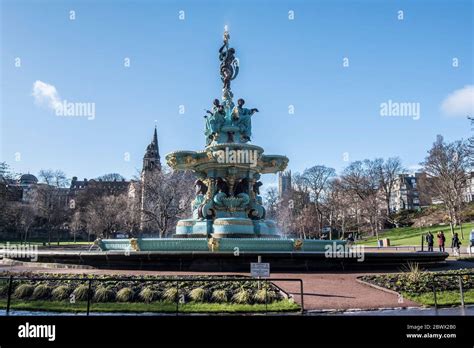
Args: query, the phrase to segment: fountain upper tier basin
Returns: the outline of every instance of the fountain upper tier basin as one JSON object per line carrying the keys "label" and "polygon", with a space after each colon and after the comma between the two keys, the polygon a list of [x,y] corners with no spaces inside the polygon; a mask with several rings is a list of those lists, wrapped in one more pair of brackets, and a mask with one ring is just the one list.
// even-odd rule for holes
{"label": "fountain upper tier basin", "polygon": [[238,169],[249,170],[260,174],[275,173],[285,170],[289,161],[286,156],[278,155],[263,155],[264,149],[258,146],[245,143],[221,143],[223,144],[212,145],[207,147],[201,151],[176,151],[166,155],[166,160],[168,165],[175,170],[190,170],[199,173],[209,173],[215,171],[227,171],[230,167]]}

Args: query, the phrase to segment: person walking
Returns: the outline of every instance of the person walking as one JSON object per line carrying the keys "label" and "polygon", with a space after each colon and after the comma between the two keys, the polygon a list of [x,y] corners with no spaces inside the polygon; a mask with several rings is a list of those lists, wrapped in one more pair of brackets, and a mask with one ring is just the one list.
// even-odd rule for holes
{"label": "person walking", "polygon": [[441,252],[445,252],[445,240],[446,240],[443,232],[441,231],[437,234],[439,250]]}
{"label": "person walking", "polygon": [[458,233],[455,233],[452,239],[451,246],[452,249],[455,256],[459,256],[460,254],[460,247],[461,243],[459,239]]}
{"label": "person walking", "polygon": [[428,252],[433,252],[434,241],[434,237],[430,230],[425,238],[428,246]]}

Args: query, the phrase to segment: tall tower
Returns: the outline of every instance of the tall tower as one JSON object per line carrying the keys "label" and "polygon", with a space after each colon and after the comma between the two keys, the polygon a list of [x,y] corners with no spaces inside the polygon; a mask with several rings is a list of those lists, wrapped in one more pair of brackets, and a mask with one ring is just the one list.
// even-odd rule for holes
{"label": "tall tower", "polygon": [[157,129],[155,125],[155,127],[152,142],[147,146],[145,154],[143,158],[143,165],[141,175],[141,197],[140,206],[141,210],[140,219],[140,231],[146,231],[149,225],[146,212],[149,206],[150,193],[149,192],[150,187],[157,178],[157,173],[161,172],[161,166],[157,134]]}
{"label": "tall tower", "polygon": [[289,170],[287,171],[278,173],[278,193],[280,198],[282,198],[290,191],[292,187],[291,178],[291,171]]}
{"label": "tall tower", "polygon": [[143,159],[143,163],[142,174],[146,171],[152,171],[156,170],[161,171],[161,166],[160,159],[158,142],[157,135],[157,129],[155,125],[155,127],[152,141],[147,147],[146,152]]}

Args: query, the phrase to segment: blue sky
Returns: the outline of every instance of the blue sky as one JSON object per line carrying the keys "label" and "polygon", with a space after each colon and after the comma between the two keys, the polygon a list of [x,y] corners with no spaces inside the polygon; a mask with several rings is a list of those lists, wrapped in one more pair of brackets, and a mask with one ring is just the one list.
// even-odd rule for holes
{"label": "blue sky", "polygon": [[[441,110],[441,104],[451,93],[473,84],[473,1],[185,1],[23,1],[1,0],[1,161],[7,161],[15,171],[36,173],[43,168],[63,169],[69,177],[90,178],[111,172],[118,172],[129,178],[139,171],[146,146],[150,141],[156,119],[161,155],[177,150],[201,150],[204,145],[204,111],[221,92],[217,55],[225,23],[230,27],[231,46],[236,48],[241,67],[240,76],[231,84],[236,98],[245,97],[248,107],[258,107],[260,111],[253,119],[253,143],[264,147],[267,154],[284,154],[290,158],[289,168],[297,172],[315,164],[323,164],[340,170],[349,163],[343,160],[346,152],[350,161],[367,158],[399,156],[407,168],[422,161],[436,134],[443,134],[448,141],[470,136],[470,127],[462,113]],[[84,117],[59,117],[46,105],[38,105],[32,95],[34,81],[41,81],[54,86],[60,98],[73,102],[95,102],[96,116],[92,121]],[[389,101],[420,103],[420,117],[381,117],[379,104]],[[295,114],[288,114],[288,105],[294,105]],[[76,20],[69,20],[70,10],[75,11]],[[452,102],[466,103],[466,95]],[[126,57],[131,59],[129,69],[123,64]],[[342,66],[344,57],[349,58],[349,67]],[[453,58],[458,58],[459,67],[452,67]],[[180,20],[178,11],[184,11],[185,20]],[[289,11],[294,11],[294,20],[288,20]],[[21,58],[21,67],[15,67],[16,58]],[[184,105],[185,113],[179,114],[179,105]],[[403,11],[403,21],[396,18]],[[276,178],[270,175],[268,183]]]}

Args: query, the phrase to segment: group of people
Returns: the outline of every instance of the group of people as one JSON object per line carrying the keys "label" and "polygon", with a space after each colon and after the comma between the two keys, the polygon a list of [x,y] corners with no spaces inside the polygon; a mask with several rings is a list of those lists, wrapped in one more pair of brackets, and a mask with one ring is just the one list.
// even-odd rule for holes
{"label": "group of people", "polygon": [[[461,243],[459,238],[458,233],[454,233],[451,243],[451,248],[452,248],[455,255],[459,255]],[[445,248],[446,238],[443,232],[439,231],[436,236],[437,238],[439,250],[441,252],[445,252]],[[428,245],[428,251],[433,251],[434,243],[434,235],[429,231],[425,238],[426,241]]]}

